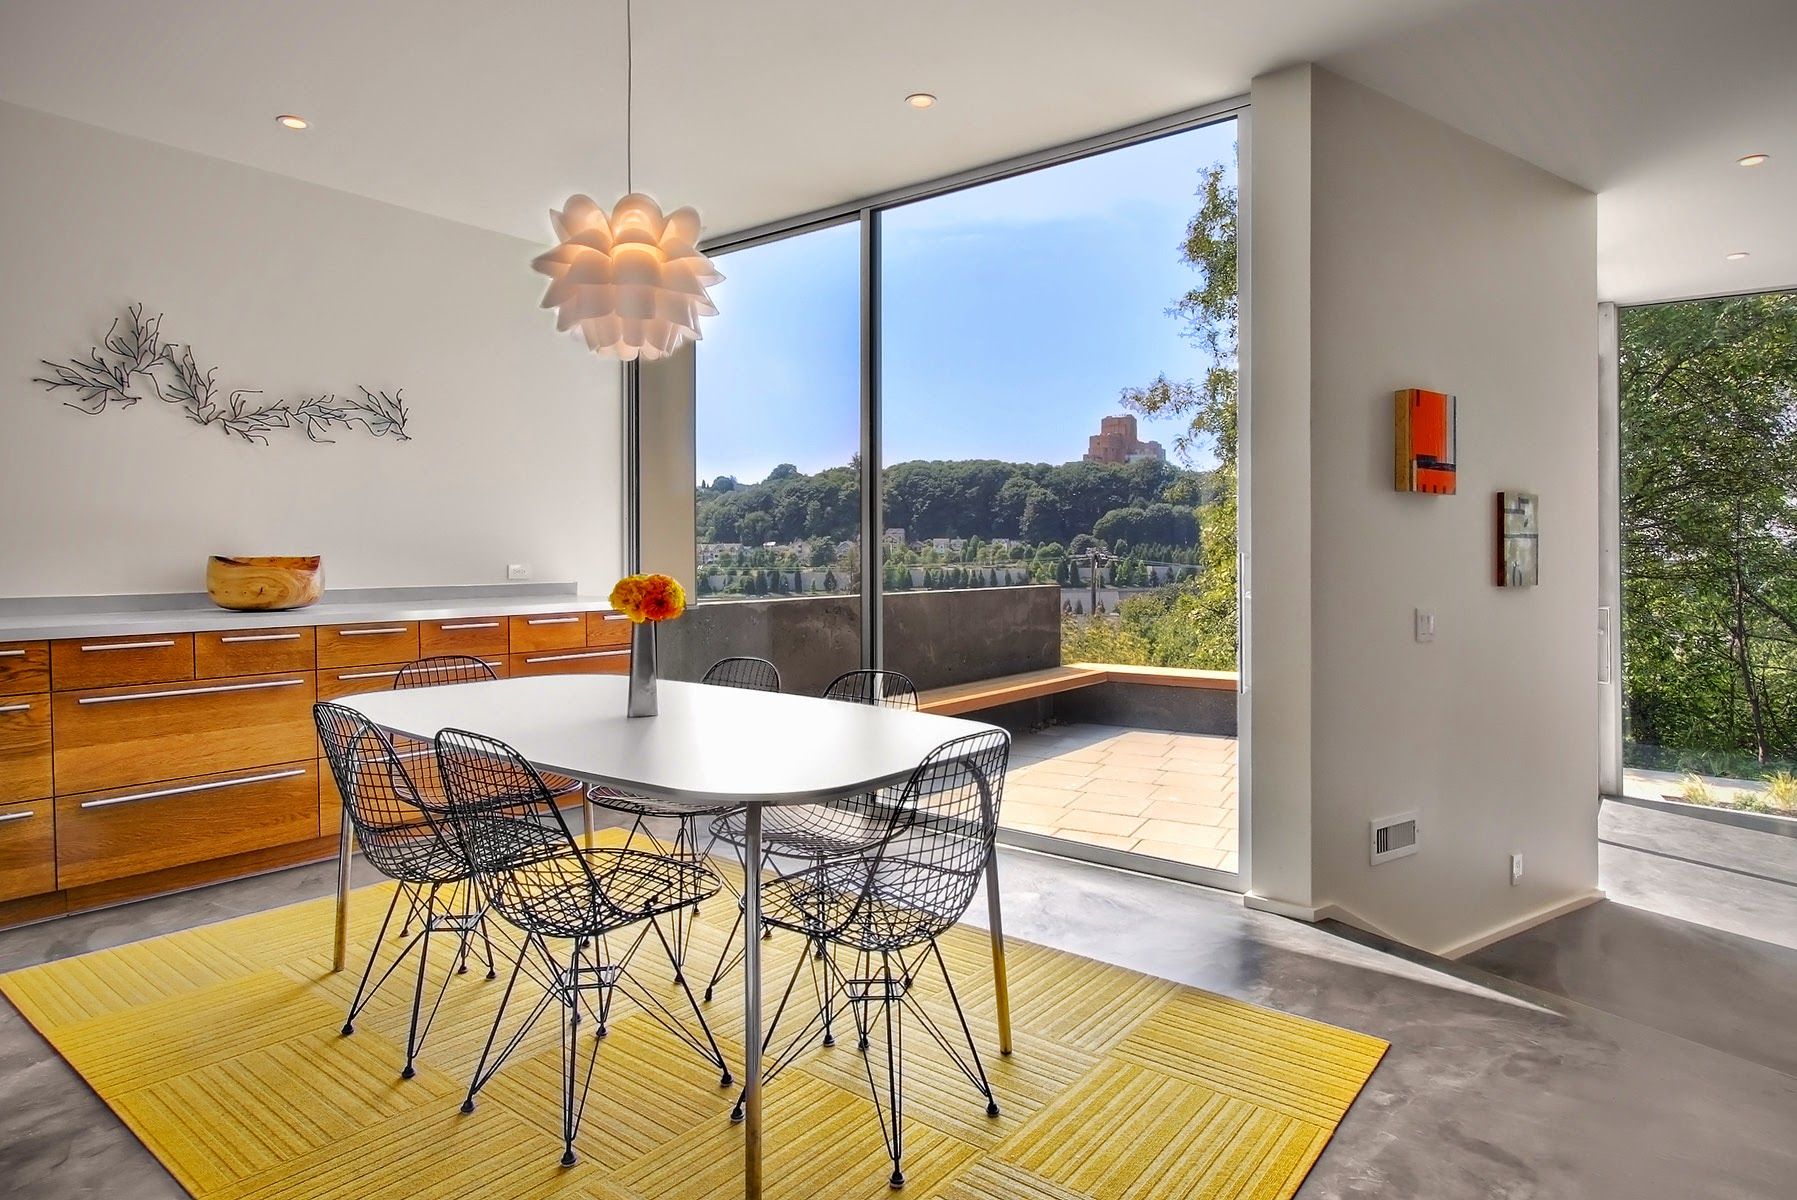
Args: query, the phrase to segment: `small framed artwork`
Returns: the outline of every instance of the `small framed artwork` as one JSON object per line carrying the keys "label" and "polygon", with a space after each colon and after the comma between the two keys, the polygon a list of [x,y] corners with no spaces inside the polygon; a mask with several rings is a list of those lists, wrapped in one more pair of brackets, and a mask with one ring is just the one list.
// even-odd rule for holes
{"label": "small framed artwork", "polygon": [[1401,389],[1394,393],[1395,445],[1395,489],[1400,492],[1451,495],[1456,493],[1457,433],[1455,395],[1421,389]]}
{"label": "small framed artwork", "polygon": [[1497,534],[1495,583],[1501,587],[1533,587],[1539,583],[1539,498],[1536,494],[1514,491],[1505,491],[1496,494],[1496,528]]}

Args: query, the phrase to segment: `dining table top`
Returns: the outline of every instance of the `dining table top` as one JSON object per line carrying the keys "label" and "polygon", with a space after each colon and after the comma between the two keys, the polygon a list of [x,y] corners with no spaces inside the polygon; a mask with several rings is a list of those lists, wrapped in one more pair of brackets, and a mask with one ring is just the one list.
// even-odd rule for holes
{"label": "dining table top", "polygon": [[651,717],[626,717],[628,679],[611,674],[522,677],[364,694],[338,700],[385,730],[427,740],[446,727],[470,731],[503,741],[540,769],[678,804],[795,804],[842,799],[905,781],[932,750],[953,739],[998,728],[966,719],[796,695],[665,680],[658,682],[658,715]]}

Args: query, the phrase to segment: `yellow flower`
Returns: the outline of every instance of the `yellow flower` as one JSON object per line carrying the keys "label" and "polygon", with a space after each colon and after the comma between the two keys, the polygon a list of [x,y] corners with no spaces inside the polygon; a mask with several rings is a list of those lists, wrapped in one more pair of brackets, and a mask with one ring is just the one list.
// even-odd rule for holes
{"label": "yellow flower", "polygon": [[683,613],[686,602],[684,591],[678,581],[664,574],[630,575],[620,580],[610,594],[610,601],[614,608],[623,613],[634,623],[659,622],[676,618]]}

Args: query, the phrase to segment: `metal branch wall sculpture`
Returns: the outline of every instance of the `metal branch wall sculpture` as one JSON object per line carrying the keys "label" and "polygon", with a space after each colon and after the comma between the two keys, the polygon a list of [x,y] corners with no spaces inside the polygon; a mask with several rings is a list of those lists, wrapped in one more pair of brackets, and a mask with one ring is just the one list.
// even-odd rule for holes
{"label": "metal branch wall sculpture", "polygon": [[267,444],[268,434],[276,429],[297,429],[311,442],[332,443],[329,433],[359,427],[372,436],[406,440],[407,410],[400,391],[374,391],[359,385],[355,397],[326,393],[263,402],[249,399],[263,394],[257,389],[234,389],[223,393],[217,382],[217,368],[199,368],[191,346],[162,339],[160,314],[146,320],[142,304],[132,304],[124,317],[115,319],[103,341],[84,356],[61,362],[41,360],[50,376],[32,378],[53,393],[63,393],[65,404],[89,415],[99,415],[110,406],[131,407],[146,393],[165,403],[178,406],[191,421],[254,444]]}

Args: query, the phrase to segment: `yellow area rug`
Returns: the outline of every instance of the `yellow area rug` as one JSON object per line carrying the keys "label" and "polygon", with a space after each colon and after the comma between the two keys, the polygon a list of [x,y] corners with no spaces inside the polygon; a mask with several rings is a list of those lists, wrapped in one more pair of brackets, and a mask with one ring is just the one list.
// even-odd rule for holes
{"label": "yellow area rug", "polygon": [[[386,884],[353,894],[351,970],[330,972],[333,902],[322,899],[0,976],[0,988],[186,1189],[201,1200],[436,1200],[449,1197],[650,1200],[741,1196],[741,1129],[727,1120],[736,1089],[721,1090],[713,1069],[620,996],[617,1020],[601,1046],[573,1169],[561,1169],[558,1024],[552,1011],[465,1116],[457,1111],[504,985],[476,969],[451,981],[413,1080],[399,1078],[412,979],[402,968],[344,1038],[338,1031],[389,896]],[[1013,939],[1008,949],[1016,1054],[998,1056],[987,936],[961,926],[943,944],[1003,1112],[997,1119],[921,1030],[906,1030],[906,1196],[967,1200],[1120,1200],[1151,1197],[1290,1198],[1388,1047],[1376,1039]],[[853,1036],[811,1051],[771,1083],[765,1097],[767,1195],[795,1200],[886,1198],[889,1167]],[[704,1008],[729,1059],[740,1065],[741,971]],[[710,969],[734,908],[723,895],[697,921],[695,961]],[[766,943],[769,1004],[784,985],[799,939],[783,933]],[[671,1007],[682,1002],[651,938],[636,966]],[[953,1026],[953,1013],[924,980],[918,988],[937,1019]]]}

